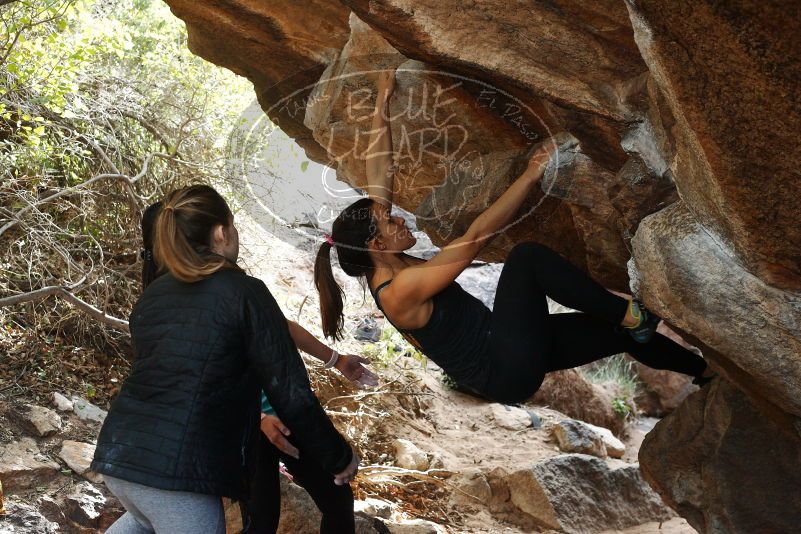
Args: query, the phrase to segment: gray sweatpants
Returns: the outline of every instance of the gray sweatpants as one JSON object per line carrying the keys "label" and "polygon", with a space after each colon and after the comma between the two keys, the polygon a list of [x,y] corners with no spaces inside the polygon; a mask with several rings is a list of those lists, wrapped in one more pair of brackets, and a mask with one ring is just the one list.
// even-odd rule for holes
{"label": "gray sweatpants", "polygon": [[225,534],[225,520],[221,497],[187,492],[163,490],[127,481],[104,475],[106,486],[121,502],[126,511],[105,533],[110,534]]}

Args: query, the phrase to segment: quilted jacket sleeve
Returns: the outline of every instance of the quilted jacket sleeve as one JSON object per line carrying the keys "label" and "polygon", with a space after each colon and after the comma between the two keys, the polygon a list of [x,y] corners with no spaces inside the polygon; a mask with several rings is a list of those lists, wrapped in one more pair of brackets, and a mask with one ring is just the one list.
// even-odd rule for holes
{"label": "quilted jacket sleeve", "polygon": [[333,474],[339,473],[345,469],[352,459],[352,448],[333,426],[311,388],[305,366],[290,335],[286,319],[275,300],[263,282],[257,279],[249,277],[243,296],[244,312],[245,316],[247,353],[258,375],[264,391],[279,418],[292,432],[293,440],[302,452],[314,457],[322,467]]}

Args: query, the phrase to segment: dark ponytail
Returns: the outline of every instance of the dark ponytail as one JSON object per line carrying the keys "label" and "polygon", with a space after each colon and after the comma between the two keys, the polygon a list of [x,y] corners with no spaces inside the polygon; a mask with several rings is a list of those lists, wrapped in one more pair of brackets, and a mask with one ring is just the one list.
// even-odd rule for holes
{"label": "dark ponytail", "polygon": [[142,216],[141,223],[143,246],[141,253],[141,257],[143,261],[141,278],[143,291],[156,278],[161,274],[155,260],[153,253],[154,229],[156,221],[163,203],[159,201],[146,208]]}
{"label": "dark ponytail", "polygon": [[340,339],[344,325],[343,305],[343,291],[334,278],[331,263],[331,252],[332,244],[324,242],[319,249],[314,263],[314,275],[315,285],[319,293],[322,325],[324,335],[335,340]]}
{"label": "dark ponytail", "polygon": [[343,305],[343,291],[334,279],[331,263],[331,249],[335,246],[340,266],[347,275],[354,277],[367,276],[374,268],[368,252],[368,242],[379,233],[372,212],[373,200],[365,197],[355,202],[343,210],[332,225],[331,242],[323,243],[317,253],[314,269],[314,281],[320,297],[322,328],[325,335],[336,340],[341,338],[344,325]]}

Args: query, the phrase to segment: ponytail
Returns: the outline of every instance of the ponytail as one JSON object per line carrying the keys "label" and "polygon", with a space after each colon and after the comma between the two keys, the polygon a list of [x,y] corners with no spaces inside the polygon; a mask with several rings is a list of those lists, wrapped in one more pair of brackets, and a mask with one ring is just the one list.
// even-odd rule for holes
{"label": "ponytail", "polygon": [[157,264],[171,273],[176,279],[186,282],[195,282],[223,269],[238,267],[222,256],[213,253],[210,249],[211,232],[218,224],[226,227],[231,224],[232,215],[225,200],[210,186],[196,185],[180,189],[168,195],[163,204],[156,223],[153,253]]}
{"label": "ponytail", "polygon": [[162,202],[159,201],[146,208],[142,216],[141,223],[143,246],[140,256],[143,262],[141,277],[143,290],[161,274],[157,265],[153,254],[154,230],[157,218],[162,207]]}
{"label": "ponytail", "polygon": [[343,307],[343,292],[334,278],[331,263],[331,249],[336,246],[339,265],[348,276],[355,277],[367,277],[374,269],[368,250],[368,242],[377,235],[378,229],[372,215],[373,200],[369,198],[362,198],[344,209],[332,224],[332,233],[321,246],[316,257],[314,269],[315,286],[319,292],[323,332],[328,338],[341,339],[344,325]]}
{"label": "ponytail", "polygon": [[322,328],[325,336],[337,340],[342,338],[342,331],[344,326],[343,303],[343,292],[334,277],[331,262],[331,253],[332,245],[326,241],[321,245],[316,257],[314,267],[314,281],[319,294],[322,324]]}

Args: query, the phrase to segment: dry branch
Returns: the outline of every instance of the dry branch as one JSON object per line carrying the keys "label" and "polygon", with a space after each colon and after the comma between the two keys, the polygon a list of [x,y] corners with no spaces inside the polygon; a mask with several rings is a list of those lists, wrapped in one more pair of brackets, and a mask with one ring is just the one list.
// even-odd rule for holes
{"label": "dry branch", "polygon": [[139,197],[135,191],[134,187],[135,183],[147,173],[150,163],[154,157],[159,157],[167,159],[174,159],[173,155],[158,152],[152,153],[147,156],[139,173],[132,177],[124,174],[111,173],[107,174],[99,174],[81,183],[74,186],[65,188],[55,193],[45,197],[21,209],[11,216],[11,220],[2,227],[0,227],[0,237],[8,230],[19,223],[22,216],[33,209],[41,205],[65,196],[70,195],[77,191],[102,180],[121,180],[125,185],[127,190],[138,207]]}
{"label": "dry branch", "polygon": [[0,298],[0,307],[4,307],[43,299],[52,296],[56,296],[60,297],[95,319],[116,329],[121,331],[128,332],[128,322],[124,320],[108,315],[102,310],[84,301],[75,295],[66,286],[50,286],[40,289],[8,297]]}

